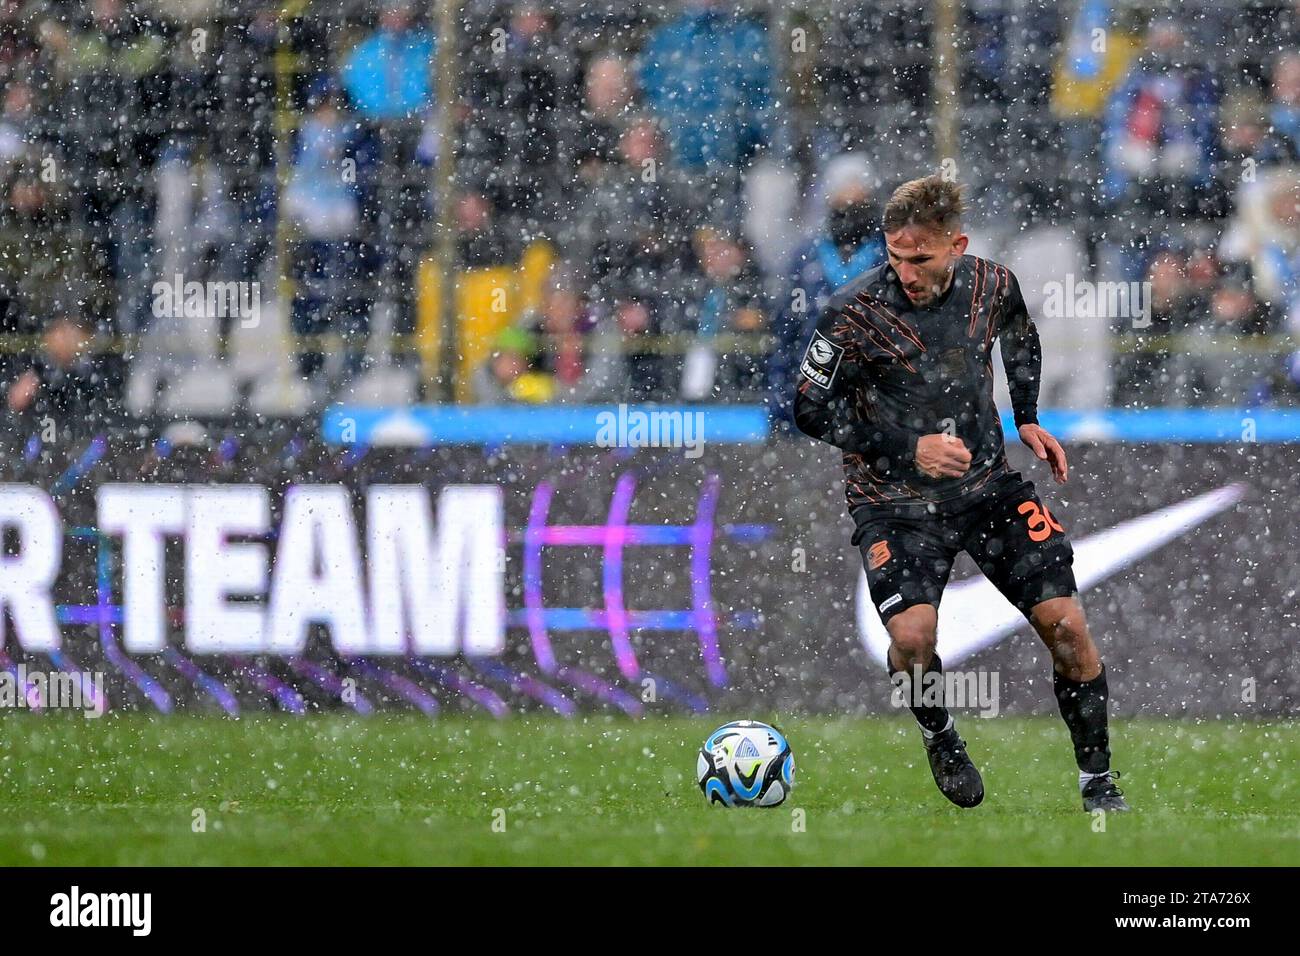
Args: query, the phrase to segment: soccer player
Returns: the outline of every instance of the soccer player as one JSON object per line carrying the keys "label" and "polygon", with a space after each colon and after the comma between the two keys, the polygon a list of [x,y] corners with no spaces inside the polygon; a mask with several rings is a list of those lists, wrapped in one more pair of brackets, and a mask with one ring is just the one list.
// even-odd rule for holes
{"label": "soccer player", "polygon": [[[885,206],[883,224],[888,260],[839,289],[823,311],[802,359],[793,416],[802,432],[842,449],[847,498],[873,601],[890,635],[889,675],[922,673],[942,687],[942,662],[936,650],[937,609],[955,557],[962,549],[1025,616],[1052,653],[1055,696],[1073,742],[1084,810],[1128,810],[1110,765],[1106,672],[1085,620],[1072,570],[1073,552],[1064,529],[1029,481],[1008,466],[999,414],[993,399],[992,343],[999,340],[1019,437],[1063,484],[1069,475],[1065,451],[1036,421],[1041,357],[1039,338],[1014,275],[1002,264],[966,254],[961,186],[933,175],[900,185]],[[972,808],[983,800],[983,783],[945,706],[915,704],[911,709],[920,726],[934,780],[949,801]]]}

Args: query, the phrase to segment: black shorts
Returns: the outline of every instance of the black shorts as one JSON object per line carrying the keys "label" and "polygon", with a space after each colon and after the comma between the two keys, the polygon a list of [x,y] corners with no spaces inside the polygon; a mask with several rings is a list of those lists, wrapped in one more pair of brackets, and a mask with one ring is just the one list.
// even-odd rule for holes
{"label": "black shorts", "polygon": [[872,599],[883,621],[916,604],[938,606],[956,555],[964,549],[1001,593],[1026,616],[1041,601],[1078,593],[1072,568],[1073,551],[1063,527],[1038,496],[1032,483],[1013,474],[1002,489],[965,507],[930,513],[922,506],[869,506],[852,510],[857,527],[853,541],[861,550]]}

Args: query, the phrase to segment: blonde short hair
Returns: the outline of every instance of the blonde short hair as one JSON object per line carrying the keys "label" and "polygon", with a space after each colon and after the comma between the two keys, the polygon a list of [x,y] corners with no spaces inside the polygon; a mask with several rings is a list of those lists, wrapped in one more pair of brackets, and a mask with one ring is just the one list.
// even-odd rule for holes
{"label": "blonde short hair", "polygon": [[905,182],[896,189],[885,206],[882,227],[884,232],[892,232],[910,225],[933,227],[946,231],[959,230],[966,207],[963,186],[936,174]]}

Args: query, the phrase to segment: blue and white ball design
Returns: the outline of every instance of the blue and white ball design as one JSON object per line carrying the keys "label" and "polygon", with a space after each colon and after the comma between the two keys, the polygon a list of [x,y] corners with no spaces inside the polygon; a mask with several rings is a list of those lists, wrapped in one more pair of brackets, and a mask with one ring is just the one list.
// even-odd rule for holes
{"label": "blue and white ball design", "polygon": [[725,724],[709,735],[699,753],[697,760],[697,780],[710,805],[774,807],[784,802],[794,784],[794,758],[788,742],[777,728],[758,721],[742,720]]}

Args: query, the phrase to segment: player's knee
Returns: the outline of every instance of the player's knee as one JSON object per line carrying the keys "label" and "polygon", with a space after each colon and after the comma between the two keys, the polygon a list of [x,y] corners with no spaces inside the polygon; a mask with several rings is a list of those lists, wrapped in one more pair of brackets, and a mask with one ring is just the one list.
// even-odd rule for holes
{"label": "player's knee", "polygon": [[1059,660],[1072,662],[1092,655],[1092,641],[1082,607],[1075,598],[1058,598],[1041,603],[1034,608],[1031,614],[1032,623],[1040,636]]}
{"label": "player's knee", "polygon": [[1087,631],[1081,615],[1077,615],[1067,609],[1058,609],[1044,610],[1041,605],[1033,611],[1032,621],[1036,630],[1049,645],[1063,644],[1072,644],[1080,640],[1086,635]]}
{"label": "player's knee", "polygon": [[924,667],[928,665],[935,651],[937,616],[933,608],[926,605],[919,605],[894,616],[887,625],[891,640],[891,656],[896,666],[908,668],[918,665]]}

